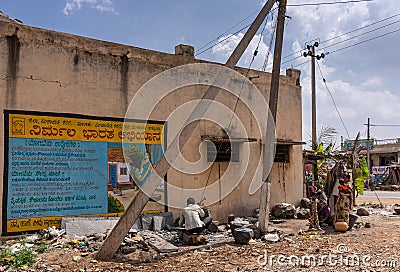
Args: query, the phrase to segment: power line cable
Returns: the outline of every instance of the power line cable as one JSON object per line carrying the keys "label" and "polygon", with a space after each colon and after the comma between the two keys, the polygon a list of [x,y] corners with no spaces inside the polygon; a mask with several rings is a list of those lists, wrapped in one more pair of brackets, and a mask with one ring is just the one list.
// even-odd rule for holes
{"label": "power line cable", "polygon": [[[235,33],[229,35],[223,39],[214,44],[199,52],[194,55],[197,56],[204,53],[204,52],[208,51],[217,45],[229,39],[235,35],[239,33],[243,30],[248,28],[252,23],[249,24],[235,32]],[[273,8],[275,9],[270,10],[267,15],[276,10],[278,8]],[[220,35],[220,37],[216,38],[218,39],[229,31],[228,29],[224,34]],[[240,23],[244,21],[243,19],[241,22],[235,25],[236,26],[240,24]],[[207,45],[211,43],[213,42],[209,42]],[[251,16],[251,15],[247,17],[247,18]],[[212,40],[214,41],[217,39]],[[205,46],[201,47],[204,48]],[[252,16],[254,14],[253,12]]]}
{"label": "power line cable", "polygon": [[255,11],[245,18],[228,29],[223,33],[209,42],[202,46],[198,49],[199,51],[201,50],[207,46],[215,41],[216,41],[226,34],[228,32],[236,27],[245,21],[258,12],[260,11],[258,10]]}
{"label": "power line cable", "polygon": [[[320,42],[320,44],[325,43],[327,42],[341,37],[355,32],[365,28],[367,28],[374,25],[391,19],[400,15],[400,13],[398,13],[396,14],[391,16],[380,20],[356,29],[349,31],[345,33],[328,39]],[[293,55],[300,53],[306,49],[303,49],[283,57],[282,59],[285,59]]]}
{"label": "power line cable", "polygon": [[344,127],[347,134],[348,138],[350,138],[348,130],[345,124],[339,111],[333,96],[330,90],[327,85],[326,80],[323,74],[320,66],[318,61],[316,62],[320,72],[322,78],[325,86],[331,98],[337,113],[343,126]]}
{"label": "power line cable", "polygon": [[[204,50],[201,50],[204,48],[208,45],[219,39],[228,32],[245,21],[259,11],[255,11],[245,18],[227,30],[225,32],[209,42],[202,46],[198,49],[200,52],[195,54],[195,56],[197,56],[211,49],[215,46],[227,40],[232,37],[232,36],[237,34],[251,25],[251,24],[248,25],[225,38]],[[313,6],[324,5],[339,4],[352,3],[363,2],[367,2],[376,1],[374,0],[356,0],[352,1],[343,1],[333,2],[311,3],[298,4],[290,5],[286,5],[289,6]],[[370,26],[371,25],[366,26],[362,27],[336,37],[331,38],[328,40],[321,42],[322,43],[339,37]],[[289,57],[298,53],[300,53],[305,49],[303,49],[299,51],[283,57],[282,59],[285,59]],[[393,16],[371,24],[372,25],[389,19],[399,15],[399,14]],[[278,8],[274,8],[274,9],[269,12],[271,12],[277,9]],[[291,59],[289,62],[295,59]]]}
{"label": "power line cable", "polygon": [[371,2],[375,0],[351,0],[349,1],[344,1],[328,2],[312,3],[294,4],[290,4],[286,5],[289,7],[293,7],[310,6],[329,5],[338,4],[356,3],[363,2]]}
{"label": "power line cable", "polygon": [[[385,36],[393,34],[400,31],[400,29],[399,29],[392,31],[375,37],[362,41],[358,42],[354,44],[337,49],[326,53],[325,55],[327,55],[335,53],[352,47],[368,42],[376,39],[381,38]],[[288,61],[283,62],[286,63],[296,59],[300,58],[301,56],[294,58]],[[302,65],[307,62],[305,62],[294,66],[292,67],[296,67]]]}
{"label": "power line cable", "polygon": [[212,45],[203,50],[198,53],[195,54],[195,56],[197,56],[207,51],[208,51],[217,45],[229,39],[243,30],[249,27],[252,24],[249,24],[247,25],[234,33],[229,35],[223,39]]}
{"label": "power line cable", "polygon": [[269,57],[272,51],[272,47],[276,31],[277,25],[277,21],[276,19],[274,24],[274,14],[272,14],[271,17],[271,23],[273,23],[273,31],[271,33],[270,42],[268,48],[268,50],[266,56],[264,60],[264,65],[263,63],[262,71],[265,71],[266,69],[267,64],[268,66]]}
{"label": "power line cable", "polygon": [[388,35],[393,34],[400,31],[400,29],[399,29],[392,31],[375,37],[359,42],[351,45],[340,48],[330,52],[327,52],[326,55],[328,54],[332,54],[349,48],[365,43],[371,41]]}
{"label": "power line cable", "polygon": [[400,125],[399,124],[391,125],[380,124],[376,125],[378,124],[371,125],[370,123],[370,126],[377,127],[400,127]]}
{"label": "power line cable", "polygon": [[341,37],[352,33],[360,30],[371,26],[388,20],[398,16],[400,15],[400,13],[398,13],[394,15],[386,18],[364,26],[350,31],[342,34],[335,37],[330,38],[326,40],[320,42],[320,44],[325,43],[327,42]]}
{"label": "power line cable", "polygon": [[397,21],[390,23],[380,27],[374,29],[360,34],[354,36],[338,42],[324,47],[323,48],[319,48],[318,51],[320,51],[330,47],[335,46],[337,45],[348,41],[359,37],[373,32],[384,28],[398,23],[400,22],[400,20],[397,20]]}

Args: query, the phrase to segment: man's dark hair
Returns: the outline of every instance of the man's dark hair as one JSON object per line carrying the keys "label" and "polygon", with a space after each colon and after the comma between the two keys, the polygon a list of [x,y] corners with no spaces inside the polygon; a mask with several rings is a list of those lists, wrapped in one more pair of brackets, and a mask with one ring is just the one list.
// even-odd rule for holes
{"label": "man's dark hair", "polygon": [[350,174],[345,174],[344,177],[348,178],[350,181]]}
{"label": "man's dark hair", "polygon": [[195,204],[195,199],[191,197],[190,196],[187,200],[187,205],[194,204]]}

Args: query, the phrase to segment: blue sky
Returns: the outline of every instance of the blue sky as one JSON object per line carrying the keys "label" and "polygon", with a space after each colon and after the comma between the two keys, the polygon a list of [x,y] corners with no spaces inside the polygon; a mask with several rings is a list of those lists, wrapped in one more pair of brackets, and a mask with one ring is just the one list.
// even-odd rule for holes
{"label": "blue sky", "polygon": [[[303,101],[303,139],[308,141],[311,121],[310,100],[310,63],[301,64],[309,59],[302,57],[292,60],[301,54],[297,52],[304,47],[305,42],[319,38],[321,41],[336,38],[321,44],[319,48],[331,46],[318,52],[331,52],[382,35],[387,35],[328,55],[319,64],[349,133],[350,138],[354,138],[359,130],[365,138],[366,128],[364,124],[369,116],[372,124],[400,124],[400,92],[397,79],[400,72],[398,45],[400,40],[400,0],[374,0],[369,2],[314,6],[288,7],[287,14],[290,18],[286,23],[283,56],[290,56],[283,60],[282,68],[294,67],[302,71]],[[265,2],[261,0],[190,1],[186,0],[154,1],[119,0],[14,0],[0,2],[0,10],[28,25],[119,43],[166,52],[173,53],[175,45],[182,43],[193,45],[197,49],[224,33],[220,40],[250,23]],[[339,119],[329,94],[317,67],[317,119],[318,127],[329,126],[336,128],[340,134],[347,138],[347,133]],[[224,62],[243,34],[244,30],[196,57],[203,59]],[[273,20],[269,20],[263,34],[258,54],[251,68],[260,69],[263,65],[269,46]],[[400,137],[400,127],[372,127],[372,136],[380,139]],[[241,66],[248,67],[252,53],[261,38],[260,31],[239,63]],[[345,0],[288,0],[288,4],[332,2]],[[249,19],[226,33],[224,32],[250,15]],[[346,32],[365,27],[348,34]],[[392,34],[387,34],[393,31],[398,31]]]}

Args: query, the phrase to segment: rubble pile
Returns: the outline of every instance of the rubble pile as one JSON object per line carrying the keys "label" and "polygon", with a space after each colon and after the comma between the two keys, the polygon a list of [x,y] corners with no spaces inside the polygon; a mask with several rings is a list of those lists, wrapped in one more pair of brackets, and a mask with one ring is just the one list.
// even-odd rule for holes
{"label": "rubble pile", "polygon": [[[258,227],[259,209],[255,209],[253,216],[243,217],[235,217],[232,213],[228,219],[228,223],[221,224],[217,221],[213,221],[209,228],[198,238],[205,239],[198,243],[189,243],[178,234],[182,229],[173,225],[172,218],[149,216],[141,223],[142,228],[131,228],[119,248],[117,255],[131,258],[135,253],[139,262],[157,260],[163,258],[171,253],[189,252],[195,250],[199,250],[205,246],[211,249],[219,244],[229,244],[234,243],[242,245],[253,244],[271,244],[281,242],[296,243],[298,239],[304,239],[319,240],[325,238],[333,229],[327,228],[324,233],[316,232],[291,230],[279,228],[279,224],[273,231],[262,234]],[[60,229],[51,227],[34,234],[21,237],[15,240],[2,241],[0,245],[1,249],[11,253],[0,257],[0,268],[4,271],[13,271],[7,269],[16,265],[17,257],[11,255],[17,252],[27,250],[32,252],[32,256],[55,249],[68,250],[72,249],[75,255],[70,257],[75,263],[92,263],[91,268],[96,266],[93,253],[97,251],[105,240],[110,230],[91,233],[87,235],[77,235],[74,231],[84,231],[89,232],[89,228],[82,227],[78,228],[70,228],[71,233],[66,228]],[[271,209],[270,225],[281,223],[292,218],[307,219],[309,215],[309,200],[303,199],[300,206],[296,208],[292,205],[287,203],[278,203]],[[398,217],[400,205],[393,205],[382,208],[373,207],[366,205],[362,207],[356,207],[353,212],[361,216],[355,224],[353,229],[366,228],[372,227],[367,216],[372,215]],[[57,270],[54,265],[49,267],[45,262],[37,262],[36,265],[48,271]],[[60,269],[65,268],[59,263]],[[82,226],[81,220],[77,223]],[[24,266],[31,265],[32,261]],[[293,235],[298,232],[298,236]]]}

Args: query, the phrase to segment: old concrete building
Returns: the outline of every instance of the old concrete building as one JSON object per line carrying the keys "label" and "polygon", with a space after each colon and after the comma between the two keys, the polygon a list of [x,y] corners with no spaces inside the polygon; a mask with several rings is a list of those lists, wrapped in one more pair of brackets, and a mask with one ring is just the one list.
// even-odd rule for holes
{"label": "old concrete building", "polygon": [[[192,63],[205,63],[204,61],[195,59],[192,46],[177,46],[175,54],[164,53],[135,47],[107,42],[28,26],[11,21],[0,21],[0,107],[2,111],[0,115],[0,124],[4,127],[0,131],[0,180],[5,180],[6,169],[4,152],[7,147],[4,132],[6,126],[3,114],[4,110],[19,110],[58,113],[80,114],[91,116],[124,118],[128,105],[141,86],[156,75],[170,68]],[[301,90],[298,70],[290,69],[280,79],[276,134],[278,141],[278,155],[273,165],[271,178],[272,182],[271,203],[283,202],[298,203],[303,194],[302,135],[302,111]],[[260,205],[260,190],[250,195],[249,188],[257,162],[251,162],[246,169],[239,185],[227,196],[215,203],[207,203],[209,198],[206,192],[204,203],[209,206],[215,219],[223,221],[228,214],[249,215]],[[259,157],[261,152],[260,132],[254,124],[254,118],[248,108],[232,94],[220,93],[216,99],[238,115],[245,127],[249,138],[239,143],[237,147],[240,151],[245,148]],[[204,166],[207,162],[207,156],[199,156],[207,153],[207,145],[200,144],[206,140],[225,142],[225,132],[220,126],[208,121],[202,121],[183,150],[184,157],[189,161],[199,161]],[[197,174],[183,174],[177,169],[169,169],[167,182],[181,188],[198,188],[218,181],[228,168],[229,162],[222,160],[212,168]],[[184,92],[173,93],[162,101],[162,106],[151,115],[151,119],[164,121],[177,106],[202,97],[205,87],[187,87]],[[248,76],[267,100],[269,96],[270,73],[250,70]],[[240,152],[236,162],[232,162],[234,171],[242,171]],[[183,194],[174,197],[176,202],[184,203],[188,195]],[[3,181],[0,186],[0,193],[6,198]],[[245,76],[247,69],[237,68],[238,72]],[[251,101],[252,95],[244,91],[243,95]],[[3,220],[5,211],[3,200],[2,204]],[[168,132],[167,142],[173,141]],[[220,194],[224,188],[220,188],[215,194]],[[170,209],[176,214],[176,210]]]}
{"label": "old concrete building", "polygon": [[396,139],[388,139],[380,140],[374,139],[374,145],[370,152],[370,159],[372,167],[377,166],[387,166],[393,164],[400,164],[400,139],[398,138]]}

